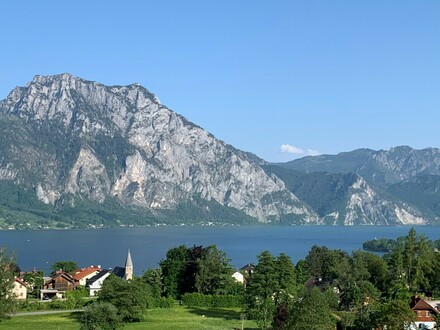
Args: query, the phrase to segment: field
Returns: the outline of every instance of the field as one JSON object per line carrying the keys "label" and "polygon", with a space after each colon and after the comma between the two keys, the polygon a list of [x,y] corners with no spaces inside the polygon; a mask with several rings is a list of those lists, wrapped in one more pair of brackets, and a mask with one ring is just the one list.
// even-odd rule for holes
{"label": "field", "polygon": [[[168,309],[153,309],[148,311],[143,322],[137,323],[126,324],[123,330],[138,329],[158,329],[190,329],[194,330],[217,329],[242,329],[241,312],[237,309],[192,308],[180,306],[176,306]],[[55,330],[79,330],[79,324],[77,320],[80,313],[60,313],[60,314],[25,316],[17,316],[0,322],[0,329],[7,330],[25,329],[30,330],[34,329]],[[243,329],[256,329],[256,325],[254,321],[243,320]]]}

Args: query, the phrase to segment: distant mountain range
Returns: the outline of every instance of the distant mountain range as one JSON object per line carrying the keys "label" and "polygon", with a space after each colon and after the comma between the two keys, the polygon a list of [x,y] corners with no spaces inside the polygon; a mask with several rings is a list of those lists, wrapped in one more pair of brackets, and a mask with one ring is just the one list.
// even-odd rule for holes
{"label": "distant mountain range", "polygon": [[252,154],[235,149],[161,104],[155,95],[137,84],[126,86],[108,86],[74,77],[68,73],[52,76],[37,76],[25,86],[15,88],[5,100],[0,101],[0,229],[84,228],[168,224],[236,224],[269,223],[290,225],[307,224],[328,224],[343,225],[366,224],[388,225],[395,224],[435,224],[439,223],[440,151],[436,149],[415,150],[408,147],[397,147],[387,151],[357,150],[332,156],[326,155],[305,158],[282,164],[270,164]]}
{"label": "distant mountain range", "polygon": [[421,150],[416,150],[406,146],[402,146],[384,150],[375,151],[368,149],[361,149],[334,155],[311,156],[285,163],[265,166],[267,172],[277,175],[296,196],[312,207],[327,224],[438,224],[440,215],[440,150],[436,148],[429,148]]}

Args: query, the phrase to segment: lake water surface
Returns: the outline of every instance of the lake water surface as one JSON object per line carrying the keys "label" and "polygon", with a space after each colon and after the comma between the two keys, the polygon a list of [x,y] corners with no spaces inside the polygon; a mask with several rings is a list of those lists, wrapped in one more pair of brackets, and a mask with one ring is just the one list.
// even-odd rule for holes
{"label": "lake water surface", "polygon": [[[181,244],[206,246],[214,244],[230,258],[233,266],[239,268],[250,262],[256,262],[256,256],[265,249],[276,255],[283,252],[290,256],[295,263],[306,256],[311,247],[315,244],[344,250],[348,252],[362,248],[363,241],[381,237],[394,238],[406,235],[411,227],[352,226],[348,227],[324,226],[299,226],[295,227],[267,226],[232,227],[159,227],[53,231],[0,231],[0,246],[6,246],[9,251],[15,251],[18,263],[22,270],[31,270],[35,268],[47,272],[54,262],[62,260],[72,260],[77,262],[79,266],[100,265],[105,268],[124,265],[128,249],[131,250],[135,274],[140,275],[148,268],[157,267],[159,261],[164,258],[167,250]],[[424,234],[432,240],[440,239],[440,227],[419,226],[415,228],[418,234]]]}

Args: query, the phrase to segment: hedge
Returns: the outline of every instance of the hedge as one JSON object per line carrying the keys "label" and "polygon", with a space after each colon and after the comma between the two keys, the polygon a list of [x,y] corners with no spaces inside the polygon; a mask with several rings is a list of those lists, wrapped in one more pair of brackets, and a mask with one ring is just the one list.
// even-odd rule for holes
{"label": "hedge", "polygon": [[187,293],[182,296],[182,300],[183,304],[189,307],[206,307],[223,308],[227,308],[244,307],[244,297],[240,295],[206,295],[199,293]]}

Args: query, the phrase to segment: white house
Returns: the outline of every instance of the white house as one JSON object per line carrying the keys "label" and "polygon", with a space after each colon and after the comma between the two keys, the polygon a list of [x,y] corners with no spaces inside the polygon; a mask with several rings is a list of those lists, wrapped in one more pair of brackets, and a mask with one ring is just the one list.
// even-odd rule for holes
{"label": "white house", "polygon": [[237,271],[231,276],[235,279],[235,281],[239,283],[244,284],[244,278],[243,274]]}
{"label": "white house", "polygon": [[91,296],[95,296],[101,289],[103,283],[106,278],[111,275],[111,272],[107,270],[101,270],[100,272],[91,278],[87,280],[86,287],[89,291],[89,295]]}
{"label": "white house", "polygon": [[13,289],[12,291],[15,298],[19,300],[25,300],[27,297],[27,284],[22,280],[18,278],[15,278],[14,283]]}

